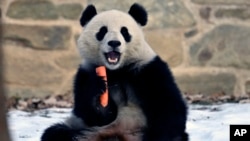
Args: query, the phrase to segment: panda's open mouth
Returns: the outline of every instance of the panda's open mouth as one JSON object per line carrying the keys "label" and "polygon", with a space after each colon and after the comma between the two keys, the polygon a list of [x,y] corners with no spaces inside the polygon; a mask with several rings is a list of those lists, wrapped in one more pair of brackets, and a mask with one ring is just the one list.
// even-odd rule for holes
{"label": "panda's open mouth", "polygon": [[113,64],[114,65],[118,63],[120,58],[121,53],[114,51],[110,51],[112,52],[105,53],[105,56],[109,64]]}

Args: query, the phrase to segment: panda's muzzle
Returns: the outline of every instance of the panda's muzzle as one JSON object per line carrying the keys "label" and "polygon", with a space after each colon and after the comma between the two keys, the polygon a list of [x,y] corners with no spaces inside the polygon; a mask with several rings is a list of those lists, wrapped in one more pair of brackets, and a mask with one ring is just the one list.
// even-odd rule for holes
{"label": "panda's muzzle", "polygon": [[121,53],[117,51],[119,47],[121,44],[121,42],[117,40],[112,40],[108,42],[108,44],[112,49],[113,50],[107,53],[105,53],[105,56],[109,64],[114,64],[114,65],[118,63],[120,58]]}

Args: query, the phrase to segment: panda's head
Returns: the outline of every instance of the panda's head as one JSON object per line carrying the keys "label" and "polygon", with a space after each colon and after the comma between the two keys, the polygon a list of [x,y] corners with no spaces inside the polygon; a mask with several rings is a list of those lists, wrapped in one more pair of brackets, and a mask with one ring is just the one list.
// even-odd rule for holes
{"label": "panda's head", "polygon": [[145,41],[143,33],[141,27],[147,24],[147,13],[143,7],[137,4],[133,4],[130,8],[128,13],[123,12],[116,10],[111,10],[102,12],[97,14],[96,8],[92,5],[90,5],[84,10],[80,19],[80,23],[83,27],[83,31],[80,36],[78,40],[78,47],[81,55],[83,59],[83,65],[97,65],[95,66],[103,65],[112,70],[117,69],[129,64],[133,63],[137,65],[144,64],[151,60],[155,54]]}

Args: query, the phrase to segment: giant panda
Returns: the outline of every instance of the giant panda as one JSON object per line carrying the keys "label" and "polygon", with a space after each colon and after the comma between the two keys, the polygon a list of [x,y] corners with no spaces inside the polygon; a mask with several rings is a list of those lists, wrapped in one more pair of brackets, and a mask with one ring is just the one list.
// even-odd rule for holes
{"label": "giant panda", "polygon": [[[142,28],[147,22],[147,11],[140,5],[136,3],[130,7],[128,13],[116,10],[105,11],[98,14],[94,5],[88,5],[81,15],[80,22],[83,30],[78,40],[78,46],[82,61],[75,76],[74,87],[74,106],[71,116],[64,122],[53,125],[45,130],[40,141],[188,141],[188,135],[185,130],[187,117],[187,106],[175,81],[167,64],[156,54],[145,40]],[[109,103],[106,107],[101,106],[99,96],[108,88]],[[101,77],[97,75],[95,69],[100,66],[105,66],[107,73],[107,82]]]}

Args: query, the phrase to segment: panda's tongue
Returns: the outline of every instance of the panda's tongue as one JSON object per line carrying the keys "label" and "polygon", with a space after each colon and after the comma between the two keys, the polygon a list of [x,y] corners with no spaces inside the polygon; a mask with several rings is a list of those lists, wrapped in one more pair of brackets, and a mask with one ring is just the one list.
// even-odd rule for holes
{"label": "panda's tongue", "polygon": [[120,54],[117,52],[112,51],[112,52],[107,53],[107,58],[109,63],[117,63],[119,59]]}

